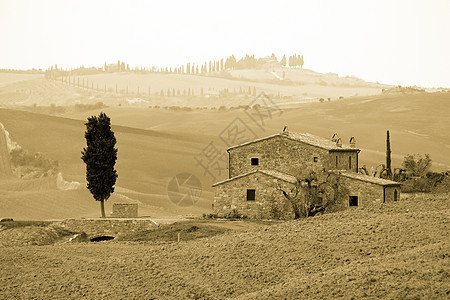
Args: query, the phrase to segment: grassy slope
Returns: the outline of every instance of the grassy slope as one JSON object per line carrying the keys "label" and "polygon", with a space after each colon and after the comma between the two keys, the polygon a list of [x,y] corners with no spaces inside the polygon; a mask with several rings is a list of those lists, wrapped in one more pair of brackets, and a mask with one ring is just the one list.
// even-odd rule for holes
{"label": "grassy slope", "polygon": [[[217,137],[228,125],[234,118],[239,117],[251,127],[257,135],[261,137],[280,132],[286,124],[291,131],[312,133],[324,137],[330,137],[335,131],[340,135],[344,143],[348,143],[351,136],[356,136],[357,146],[362,149],[360,156],[360,166],[365,164],[369,169],[385,161],[385,148],[386,130],[390,130],[394,167],[400,167],[404,156],[409,153],[430,153],[434,163],[434,169],[438,171],[450,169],[450,133],[445,129],[450,127],[450,119],[447,114],[450,109],[450,93],[436,93],[399,96],[385,96],[357,97],[331,102],[305,104],[295,108],[285,109],[281,115],[274,113],[271,119],[266,121],[264,131],[257,127],[243,110],[231,111],[211,111],[195,110],[191,112],[174,112],[162,109],[109,108],[105,109],[117,124],[140,128],[158,130],[166,130],[183,134],[198,133],[211,138],[221,149],[225,153],[226,147]],[[93,112],[89,112],[69,115],[74,118],[84,119]]]}
{"label": "grassy slope", "polygon": [[43,77],[43,75],[35,74],[29,74],[9,73],[1,73],[0,71],[0,87],[1,87],[12,84],[17,82],[26,81]]}
{"label": "grassy slope", "polygon": [[[86,85],[95,89],[100,88],[100,92],[73,87],[59,81],[52,81],[39,76],[20,76],[16,74],[0,74],[0,105],[69,105],[77,103],[95,103],[100,101],[117,106],[119,102],[126,106],[128,100],[137,97],[143,98],[142,106],[146,107],[150,105],[169,106],[211,107],[247,105],[251,100],[251,96],[247,98],[242,95],[218,99],[199,97],[202,88],[206,93],[209,89],[217,91],[227,89],[231,92],[238,91],[242,88],[245,92],[250,88],[255,88],[258,93],[262,91],[274,95],[290,96],[292,98],[282,100],[292,102],[303,101],[307,98],[329,98],[336,99],[340,96],[366,95],[379,94],[384,85],[369,83],[351,78],[340,78],[326,74],[322,74],[307,70],[283,68],[275,72],[281,75],[284,71],[287,79],[282,82],[271,73],[263,70],[250,70],[234,71],[229,74],[229,78],[217,77],[213,74],[209,76],[169,74],[158,74],[114,73],[91,75],[75,77],[71,79]],[[195,97],[167,97],[167,89],[181,91],[189,89],[194,91]],[[164,90],[166,97],[159,97],[161,90]],[[115,95],[116,85],[121,95]],[[149,87],[151,91],[151,99],[148,99]],[[129,94],[124,95],[127,85]],[[139,87],[139,91],[141,96],[136,95]],[[105,86],[109,92],[104,93]]]}
{"label": "grassy slope", "polygon": [[3,248],[0,257],[0,293],[5,297],[66,297],[161,298],[229,298],[252,299],[283,298],[416,298],[446,298],[450,292],[448,281],[450,270],[449,257],[450,245],[446,238],[448,234],[450,213],[447,197],[418,196],[416,198],[389,204],[378,210],[370,211],[361,208],[270,226],[263,226],[242,232],[229,231],[218,236],[177,243],[125,243],[111,242],[96,244],[65,244],[50,246],[21,247]]}
{"label": "grassy slope", "polygon": [[[193,163],[193,158],[196,149],[200,149],[208,140],[198,136],[183,134],[166,133],[120,126],[113,126],[118,141],[119,157],[117,168],[119,176],[117,186],[134,191],[118,191],[127,196],[146,204],[149,208],[140,214],[156,216],[167,214],[171,215],[207,212],[210,208],[212,196],[210,191],[204,191],[202,200],[197,203],[195,207],[186,210],[180,209],[170,203],[166,196],[168,180],[181,171],[194,173],[201,178],[201,170],[196,169]],[[80,152],[84,145],[84,128],[83,121],[47,116],[24,112],[0,109],[0,120],[10,133],[12,138],[30,152],[41,152],[50,157],[59,161],[65,178],[69,180],[84,181],[84,165],[80,158]],[[80,216],[78,207],[92,207],[88,216],[98,209],[89,194],[81,191],[71,197],[71,192],[51,191],[52,195],[59,195],[48,197],[42,190],[33,196],[20,191],[7,191],[13,189],[13,184],[5,184],[0,187],[7,192],[2,199],[2,208],[1,215],[25,218],[55,218]],[[47,213],[41,214],[39,210],[35,210],[39,206],[48,209]],[[27,205],[14,207],[15,200],[23,202]],[[55,198],[63,201],[60,206],[53,202]],[[30,201],[42,197],[38,202]],[[74,215],[69,214],[72,209]]]}
{"label": "grassy slope", "polygon": [[[353,134],[362,150],[359,165],[376,166],[384,161],[385,130],[390,129],[394,167],[400,167],[403,156],[409,153],[430,153],[436,170],[450,169],[450,135],[444,128],[450,128],[450,123],[447,113],[450,108],[450,93],[444,93],[384,97],[378,96],[350,98],[331,102],[305,104],[296,108],[284,109],[281,117],[276,116],[266,122],[265,131],[254,126],[242,110],[228,111],[194,110],[190,112],[159,109],[113,107],[105,109],[112,119],[118,140],[119,152],[118,170],[119,174],[118,186],[139,192],[119,191],[123,195],[145,204],[141,215],[160,216],[209,212],[212,201],[212,184],[214,180],[197,167],[194,158],[212,141],[224,155],[226,147],[217,137],[235,117],[239,117],[252,127],[256,134],[260,137],[279,132],[287,124],[291,131],[309,132],[326,138],[337,131],[346,143]],[[31,152],[41,152],[60,162],[64,176],[68,180],[84,181],[84,166],[79,157],[84,143],[84,119],[98,111],[64,115],[72,119],[1,109],[0,120],[14,139]],[[51,195],[33,195],[17,192],[7,192],[3,198],[3,206],[0,216],[39,219],[84,216],[98,216],[98,203],[93,203],[88,193],[68,193],[53,190]],[[168,201],[166,189],[170,178],[180,172],[190,172],[200,178],[204,189],[203,200],[191,209],[179,209]],[[24,201],[26,209],[14,205],[15,201]],[[226,170],[220,174],[216,173],[217,180],[226,178]],[[57,206],[56,199],[65,199],[64,206]]]}
{"label": "grassy slope", "polygon": [[[352,96],[355,94],[363,95],[378,94],[383,86],[345,78],[337,79],[333,76],[313,72],[309,70],[293,69],[285,69],[286,76],[287,80],[282,82],[269,72],[261,70],[254,70],[232,71],[229,79],[221,78],[210,76],[190,75],[168,74],[141,74],[125,73],[103,74],[85,76],[79,77],[94,83],[94,87],[98,83],[100,87],[106,86],[115,90],[116,83],[119,90],[126,90],[127,84],[129,92],[133,91],[136,92],[139,86],[141,93],[148,94],[148,88],[150,88],[152,93],[158,93],[163,89],[165,93],[169,89],[193,89],[196,95],[200,94],[202,87],[205,92],[210,89],[217,90],[221,90],[226,88],[239,90],[241,88],[246,89],[255,87],[259,91],[264,91],[275,95],[279,93],[297,97],[327,97]],[[282,74],[281,68],[276,73]]]}

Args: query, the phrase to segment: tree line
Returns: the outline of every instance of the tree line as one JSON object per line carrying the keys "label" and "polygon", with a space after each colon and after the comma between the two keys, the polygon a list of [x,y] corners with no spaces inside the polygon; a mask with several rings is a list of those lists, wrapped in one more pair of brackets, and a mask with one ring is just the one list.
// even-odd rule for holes
{"label": "tree line", "polygon": [[303,67],[304,63],[303,55],[293,54],[287,60],[285,54],[279,61],[273,52],[271,56],[256,58],[255,55],[246,55],[238,60],[234,55],[216,60],[210,60],[200,64],[188,63],[177,67],[137,66],[131,67],[128,63],[119,60],[113,63],[108,63],[105,61],[102,67],[83,67],[66,69],[62,68],[58,68],[58,65],[50,66],[44,73],[47,78],[54,78],[62,76],[75,75],[83,75],[105,73],[125,72],[146,73],[186,74],[200,75],[210,73],[218,73],[226,70],[249,69],[256,69],[264,67],[265,65],[276,66]]}

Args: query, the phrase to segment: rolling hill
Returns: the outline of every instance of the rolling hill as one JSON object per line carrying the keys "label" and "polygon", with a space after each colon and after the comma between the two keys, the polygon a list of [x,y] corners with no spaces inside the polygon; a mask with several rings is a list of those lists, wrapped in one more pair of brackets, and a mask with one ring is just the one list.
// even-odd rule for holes
{"label": "rolling hill", "polygon": [[[226,155],[226,146],[222,139],[233,122],[240,122],[240,128],[252,130],[251,138],[261,137],[280,132],[286,124],[291,131],[306,132],[329,138],[336,131],[345,143],[352,135],[357,139],[357,147],[362,149],[359,164],[364,165],[369,169],[384,162],[386,130],[390,130],[394,167],[400,167],[403,157],[409,153],[429,153],[433,161],[433,170],[440,171],[450,169],[450,134],[444,129],[449,128],[450,93],[421,93],[406,95],[380,95],[352,97],[339,100],[309,103],[304,102],[293,105],[281,105],[281,100],[273,98],[279,109],[261,123],[257,109],[164,109],[132,104],[117,106],[124,101],[123,97],[74,88],[61,83],[38,77],[22,81],[14,80],[0,87],[0,104],[7,108],[0,109],[0,121],[10,133],[11,138],[32,153],[39,152],[52,159],[59,161],[61,171],[65,180],[79,182],[84,186],[85,167],[80,158],[80,152],[84,145],[84,122],[88,116],[104,111],[111,116],[119,147],[117,168],[119,175],[116,192],[108,203],[107,210],[114,201],[132,201],[142,203],[140,214],[156,217],[209,213],[213,197],[211,184],[227,177],[226,157],[221,156],[221,169],[215,169],[211,166],[205,171],[196,159],[202,158],[205,151],[213,145],[219,155]],[[0,185],[3,196],[0,200],[0,217],[47,219],[98,216],[98,206],[86,190],[64,191],[56,189],[43,182],[17,182],[13,179],[4,179]],[[203,190],[202,198],[192,207],[182,208],[173,204],[167,196],[167,187],[171,178],[182,172],[192,173],[201,181]],[[57,103],[67,105],[104,101],[109,107],[87,111],[67,110],[56,111],[49,115],[39,113],[39,107],[23,106],[30,101],[31,96],[42,104]],[[142,75],[132,74],[101,74],[106,78],[124,78],[125,82],[134,76],[145,78],[156,76],[169,78],[173,75],[155,74]],[[177,76],[192,80],[205,78],[201,76],[174,75],[173,82],[183,83]],[[240,82],[236,79],[206,78],[208,80],[222,82]],[[26,100],[20,105],[14,104],[15,98],[19,96]],[[283,90],[283,84],[270,83]],[[187,105],[186,100],[179,98],[183,107]],[[260,78],[259,84],[268,85]],[[245,101],[253,101],[251,95]]]}
{"label": "rolling hill", "polygon": [[[71,76],[69,85],[66,77],[54,80],[46,79],[42,76],[35,75],[17,80],[17,74],[9,74],[0,76],[0,105],[15,106],[19,105],[28,106],[73,105],[79,103],[87,104],[101,101],[109,105],[141,107],[156,106],[203,107],[226,107],[246,105],[252,101],[255,95],[263,91],[279,102],[294,104],[301,102],[316,101],[320,98],[329,98],[334,100],[343,97],[380,94],[387,85],[367,82],[354,77],[340,77],[335,74],[323,74],[304,69],[279,68],[272,71],[262,70],[237,70],[226,72],[201,75],[150,73],[105,73],[81,76]],[[173,95],[174,90],[177,96]]]}

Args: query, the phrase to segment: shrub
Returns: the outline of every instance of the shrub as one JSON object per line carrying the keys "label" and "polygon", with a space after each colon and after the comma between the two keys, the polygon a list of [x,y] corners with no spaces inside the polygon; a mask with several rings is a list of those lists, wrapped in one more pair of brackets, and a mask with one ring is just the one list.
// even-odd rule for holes
{"label": "shrub", "polygon": [[403,182],[402,189],[403,192],[424,192],[443,193],[450,192],[450,177],[444,173],[427,172],[426,176],[420,177],[416,177],[410,178]]}
{"label": "shrub", "polygon": [[436,193],[450,193],[450,176],[446,175],[442,180],[443,181],[438,182],[435,186],[431,188],[431,192]]}
{"label": "shrub", "polygon": [[47,158],[40,153],[31,154],[21,148],[19,149],[15,149],[10,152],[11,158],[11,162],[14,167],[32,167],[41,169],[45,171],[50,171],[48,170],[54,169],[58,167],[58,162]]}
{"label": "shrub", "polygon": [[431,191],[429,182],[427,178],[419,177],[417,178],[411,178],[403,182],[402,187],[402,191],[406,193],[423,192],[429,192]]}
{"label": "shrub", "polygon": [[212,219],[217,218],[217,215],[213,213],[208,213],[210,214],[203,213],[202,216],[204,218]]}
{"label": "shrub", "polygon": [[428,153],[423,156],[419,154],[409,154],[404,157],[403,165],[402,163],[404,169],[412,176],[415,177],[424,177],[424,176],[428,171],[431,167],[431,159]]}
{"label": "shrub", "polygon": [[245,219],[248,217],[245,215],[243,215],[239,213],[237,209],[232,209],[232,210],[225,214],[224,217],[224,218],[229,219]]}

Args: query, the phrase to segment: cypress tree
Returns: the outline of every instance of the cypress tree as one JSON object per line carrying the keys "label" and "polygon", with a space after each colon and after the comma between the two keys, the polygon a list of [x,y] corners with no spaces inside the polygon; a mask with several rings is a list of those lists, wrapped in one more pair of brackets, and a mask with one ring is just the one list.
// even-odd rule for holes
{"label": "cypress tree", "polygon": [[96,201],[100,201],[102,217],[105,217],[104,203],[114,191],[114,186],[118,177],[117,172],[114,168],[117,158],[116,139],[110,125],[110,118],[104,113],[100,113],[99,116],[93,116],[89,117],[86,126],[85,136],[87,147],[82,150],[82,159],[86,165],[86,173],[87,187]]}
{"label": "cypress tree", "polygon": [[390,138],[390,134],[389,130],[387,130],[386,147],[386,169],[388,178],[391,179],[392,175],[391,162],[391,155]]}

